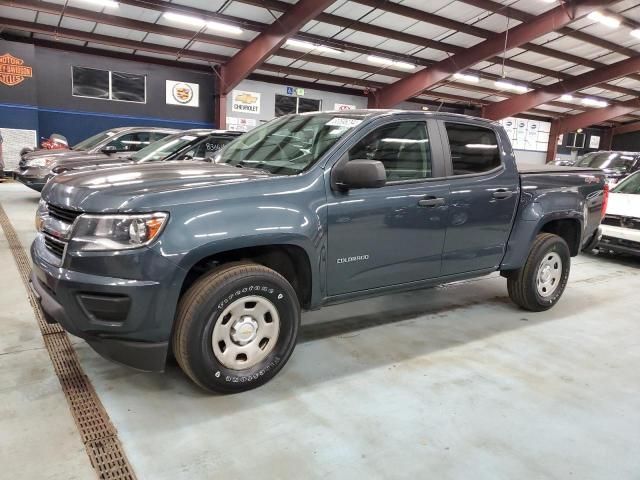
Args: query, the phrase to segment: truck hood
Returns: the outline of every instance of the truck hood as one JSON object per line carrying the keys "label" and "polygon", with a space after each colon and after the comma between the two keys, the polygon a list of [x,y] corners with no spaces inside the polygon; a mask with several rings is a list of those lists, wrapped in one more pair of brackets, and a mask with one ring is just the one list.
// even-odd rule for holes
{"label": "truck hood", "polygon": [[179,194],[188,190],[218,188],[232,184],[270,177],[271,175],[261,170],[200,162],[169,161],[143,164],[134,164],[126,167],[101,169],[94,171],[63,174],[53,178],[45,187],[41,197],[46,201],[57,205],[89,212],[107,212],[137,210],[141,211],[158,209],[175,203],[186,202],[185,196]]}
{"label": "truck hood", "polygon": [[610,215],[615,215],[619,216],[640,218],[640,195],[634,194],[611,193],[609,199],[606,213]]}
{"label": "truck hood", "polygon": [[113,166],[122,165],[129,163],[128,157],[116,157],[118,156],[111,157],[102,153],[90,154],[86,153],[79,155],[72,155],[57,157],[55,159],[55,166],[65,167],[69,169],[79,167],[90,164],[92,165],[103,164],[112,164]]}

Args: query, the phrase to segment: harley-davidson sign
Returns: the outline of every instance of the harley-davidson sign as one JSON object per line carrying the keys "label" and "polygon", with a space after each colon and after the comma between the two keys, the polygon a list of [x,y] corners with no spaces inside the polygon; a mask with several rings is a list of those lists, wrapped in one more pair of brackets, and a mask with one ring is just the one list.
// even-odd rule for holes
{"label": "harley-davidson sign", "polygon": [[8,53],[0,56],[0,82],[8,86],[14,86],[19,84],[27,78],[31,78],[33,75],[32,67],[26,66],[24,64],[24,60],[13,56]]}

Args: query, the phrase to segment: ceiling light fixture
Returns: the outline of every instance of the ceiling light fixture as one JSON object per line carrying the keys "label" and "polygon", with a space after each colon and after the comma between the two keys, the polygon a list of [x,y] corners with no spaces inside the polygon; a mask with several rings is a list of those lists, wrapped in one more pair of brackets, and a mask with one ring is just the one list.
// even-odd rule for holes
{"label": "ceiling light fixture", "polygon": [[89,3],[100,6],[104,7],[113,8],[118,8],[119,6],[119,2],[112,0],[82,0],[86,3]]}
{"label": "ceiling light fixture", "polygon": [[640,38],[640,29],[635,29],[631,31],[630,34],[631,35],[637,38]]}
{"label": "ceiling light fixture", "polygon": [[618,28],[621,23],[619,19],[611,16],[605,15],[598,11],[592,11],[588,16],[589,19],[596,21],[610,28]]}
{"label": "ceiling light fixture", "polygon": [[207,21],[202,18],[179,14],[172,12],[164,12],[163,17],[170,21],[187,25],[200,29],[204,27],[211,29],[233,34],[241,34],[243,30],[235,26],[213,21]]}
{"label": "ceiling light fixture", "polygon": [[295,39],[287,39],[286,44],[290,46],[301,48],[309,50],[314,50],[327,53],[336,53],[340,54],[344,51],[337,49],[333,48],[320,44],[316,44],[309,42],[301,40]]}
{"label": "ceiling light fixture", "polygon": [[520,93],[525,93],[529,90],[526,86],[518,84],[511,83],[510,81],[504,80],[497,80],[494,85],[500,89],[507,90],[511,90]]}
{"label": "ceiling light fixture", "polygon": [[568,94],[563,94],[560,98],[561,101],[567,102],[571,102],[575,99],[574,98],[572,95]]}
{"label": "ceiling light fixture", "polygon": [[467,74],[459,73],[455,73],[454,76],[455,79],[466,81],[466,82],[477,83],[480,81],[480,77],[476,75]]}
{"label": "ceiling light fixture", "polygon": [[608,106],[608,102],[602,100],[586,97],[588,98],[583,98],[581,101],[583,105],[596,107],[601,108]]}
{"label": "ceiling light fixture", "polygon": [[370,55],[367,58],[368,61],[372,63],[387,66],[393,66],[398,68],[410,70],[416,68],[416,66],[412,64],[405,62],[399,61],[395,61],[387,58]]}

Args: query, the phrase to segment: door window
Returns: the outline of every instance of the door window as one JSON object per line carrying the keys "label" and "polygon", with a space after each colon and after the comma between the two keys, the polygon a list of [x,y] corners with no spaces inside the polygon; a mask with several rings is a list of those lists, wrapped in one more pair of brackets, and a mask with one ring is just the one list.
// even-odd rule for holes
{"label": "door window", "polygon": [[492,129],[482,127],[468,124],[461,124],[446,122],[445,125],[449,141],[454,175],[460,175],[484,173],[494,169],[501,165],[501,161],[496,134]]}
{"label": "door window", "polygon": [[416,121],[395,123],[380,127],[368,134],[349,151],[349,160],[376,160],[382,162],[385,168],[388,181],[398,181],[431,178],[432,172],[431,151],[425,122]]}
{"label": "door window", "polygon": [[115,151],[119,152],[132,151],[138,151],[150,144],[150,132],[137,132],[133,133],[125,134],[110,142],[106,147],[115,147]]}

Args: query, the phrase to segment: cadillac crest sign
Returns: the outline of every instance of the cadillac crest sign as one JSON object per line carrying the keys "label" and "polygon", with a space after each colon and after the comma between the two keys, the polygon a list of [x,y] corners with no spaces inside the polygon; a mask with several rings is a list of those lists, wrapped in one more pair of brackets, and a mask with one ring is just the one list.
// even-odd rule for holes
{"label": "cadillac crest sign", "polygon": [[5,54],[0,56],[0,83],[11,87],[19,84],[27,78],[31,78],[33,76],[32,67],[26,66],[24,64],[24,60],[13,56],[6,52]]}

